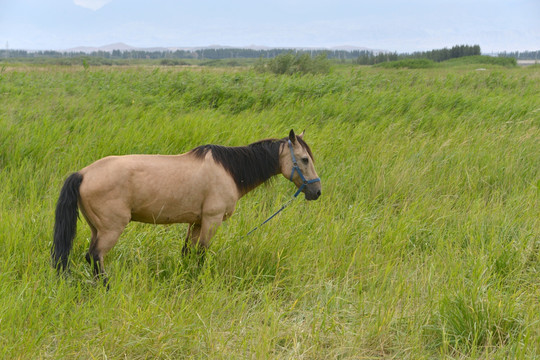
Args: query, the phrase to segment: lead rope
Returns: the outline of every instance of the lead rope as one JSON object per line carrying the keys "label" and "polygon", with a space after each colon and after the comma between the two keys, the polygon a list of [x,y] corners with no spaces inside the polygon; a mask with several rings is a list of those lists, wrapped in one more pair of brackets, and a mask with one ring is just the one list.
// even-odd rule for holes
{"label": "lead rope", "polygon": [[[293,197],[283,204],[279,210],[278,210],[268,218],[259,225],[250,230],[249,232],[244,235],[240,236],[239,240],[240,239],[243,239],[249,236],[255,231],[268,222],[282,211],[287,207],[288,207],[293,200],[297,197],[298,193],[296,193]],[[223,247],[220,251],[225,251]],[[227,248],[231,245],[228,245],[224,248]]]}
{"label": "lead rope", "polygon": [[259,225],[255,227],[246,234],[246,236],[248,236],[260,227],[265,224],[273,218],[283,210],[297,197],[298,193],[296,194],[295,194],[293,198],[290,199],[282,205],[280,209],[278,210],[268,218]]}

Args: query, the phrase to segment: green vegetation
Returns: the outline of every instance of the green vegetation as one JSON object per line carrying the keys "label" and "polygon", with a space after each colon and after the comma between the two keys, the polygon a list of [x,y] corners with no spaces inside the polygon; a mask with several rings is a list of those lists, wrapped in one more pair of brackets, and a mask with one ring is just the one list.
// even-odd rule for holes
{"label": "green vegetation", "polygon": [[327,74],[330,70],[330,62],[328,61],[326,53],[321,54],[313,57],[306,53],[300,54],[293,54],[291,51],[290,53],[279,55],[272,59],[266,61],[261,58],[255,65],[255,70],[259,72],[271,72],[275,74],[281,75],[283,74],[290,75],[298,73],[301,74]]}
{"label": "green vegetation", "polygon": [[456,45],[449,49],[448,48],[438,49],[433,50],[424,52],[416,52],[409,55],[407,54],[402,56],[413,58],[420,59],[424,58],[438,62],[465,57],[476,56],[481,55],[481,49],[479,45],[475,45],[471,46],[467,45]]}
{"label": "green vegetation", "polygon": [[0,64],[15,65],[41,66],[45,65],[60,66],[68,67],[84,65],[93,66],[197,66],[220,67],[228,67],[253,65],[257,59],[216,59],[212,60],[180,59],[165,58],[161,59],[114,59],[102,57],[88,56],[73,56],[71,57],[40,57],[18,58],[8,58],[0,59]]}
{"label": "green vegetation", "polygon": [[517,66],[517,61],[513,58],[498,58],[494,57],[477,55],[478,56],[471,56],[456,58],[437,63],[428,59],[408,59],[384,62],[375,65],[376,67],[389,68],[394,68],[423,69],[439,67],[439,68],[448,67],[452,67],[472,65],[478,66],[481,65],[495,65],[507,67],[513,67]]}
{"label": "green vegetation", "polygon": [[448,60],[443,63],[453,66],[454,65],[472,65],[470,64],[479,65],[497,65],[501,66],[510,67],[517,66],[517,62],[515,58],[505,57],[498,57],[484,56],[479,55],[475,56],[471,56],[458,58]]}
{"label": "green vegetation", "polygon": [[420,69],[433,68],[439,66],[438,64],[431,60],[425,59],[404,59],[406,60],[401,60],[385,62],[377,64],[376,66],[384,68],[401,68],[416,69]]}
{"label": "green vegetation", "polygon": [[290,48],[284,49],[276,48],[260,50],[236,48],[208,48],[204,49],[182,50],[169,51],[171,50],[132,50],[94,51],[90,53],[76,52],[43,51],[31,52],[24,50],[8,50],[0,49],[0,60],[13,58],[29,60],[50,59],[65,59],[85,57],[89,57],[105,59],[114,63],[121,61],[146,60],[176,59],[189,60],[212,60],[235,59],[256,59],[263,58],[268,59],[293,52],[298,55],[307,54],[311,56],[316,56],[324,54],[331,59],[347,60],[355,59],[367,53],[372,53],[372,51],[367,50],[322,50],[313,49],[309,50],[297,49],[291,50]]}
{"label": "green vegetation", "polygon": [[[326,74],[290,76],[235,69],[158,67],[30,66],[22,65],[0,67],[0,358],[133,359],[159,358],[264,359],[390,358],[395,359],[532,359],[540,357],[540,99],[539,68],[508,68],[487,64],[482,72],[471,66],[413,70],[343,67]],[[84,258],[91,232],[81,219],[71,258],[71,274],[59,279],[49,264],[55,202],[67,174],[109,154],[147,153],[176,154],[206,143],[241,145],[264,138],[286,136],[290,129],[306,130],[306,141],[312,146],[324,195],[315,203],[298,199],[285,211],[248,238],[246,232],[266,218],[295,192],[291,183],[281,177],[240,199],[235,215],[218,230],[206,263],[199,269],[195,259],[180,256],[186,227],[130,224],[105,261],[112,282],[109,293],[93,278]]]}
{"label": "green vegetation", "polygon": [[186,66],[190,65],[216,67],[255,66],[256,70],[262,72],[268,71],[276,74],[311,73],[328,73],[331,63],[338,64],[375,65],[389,63],[381,66],[392,68],[408,68],[412,69],[436,67],[438,63],[450,61],[447,65],[455,62],[459,65],[463,65],[462,58],[470,64],[492,64],[506,66],[516,66],[516,59],[538,59],[538,52],[500,53],[499,57],[481,56],[480,45],[457,45],[450,48],[436,49],[429,51],[402,54],[368,50],[336,50],[274,49],[256,50],[252,49],[216,48],[185,50],[131,50],[95,51],[90,53],[47,51],[30,52],[23,50],[0,50],[0,63],[21,63],[43,65],[41,64],[72,66],[85,64],[89,66],[163,65],[170,66]]}
{"label": "green vegetation", "polygon": [[398,61],[407,66],[394,66],[390,65],[389,67],[399,67],[418,68],[435,67],[430,62],[429,67],[425,60],[432,62],[439,62],[463,57],[478,56],[482,53],[479,45],[467,46],[469,45],[456,45],[449,49],[447,48],[439,49],[423,52],[415,52],[411,54],[407,53],[400,54],[396,53],[388,53],[382,52],[376,53],[367,51],[359,55],[359,57],[353,62],[360,65],[374,65],[389,62],[394,62]]}

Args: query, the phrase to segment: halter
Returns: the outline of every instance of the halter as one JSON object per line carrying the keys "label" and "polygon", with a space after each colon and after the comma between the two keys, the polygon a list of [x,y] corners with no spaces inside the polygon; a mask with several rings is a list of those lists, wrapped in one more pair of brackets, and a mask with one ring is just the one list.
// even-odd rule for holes
{"label": "halter", "polygon": [[293,182],[293,178],[295,171],[298,172],[299,175],[303,182],[302,184],[294,195],[294,197],[297,197],[308,184],[310,184],[321,181],[320,178],[310,179],[312,180],[306,180],[300,168],[299,167],[294,154],[293,147],[291,140],[289,139],[288,141],[288,145],[290,150],[293,166],[290,178],[288,179]]}

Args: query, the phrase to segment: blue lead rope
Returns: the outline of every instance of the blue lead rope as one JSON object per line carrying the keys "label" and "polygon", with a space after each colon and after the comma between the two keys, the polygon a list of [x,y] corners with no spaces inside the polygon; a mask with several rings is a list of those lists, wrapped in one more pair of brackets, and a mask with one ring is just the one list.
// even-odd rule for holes
{"label": "blue lead rope", "polygon": [[298,173],[303,182],[291,199],[284,203],[281,208],[259,225],[254,228],[247,233],[246,236],[250,235],[252,233],[256,230],[261,226],[265,224],[286,208],[293,200],[297,198],[297,197],[307,185],[316,182],[320,182],[320,178],[316,178],[311,180],[306,180],[302,172],[297,163],[296,158],[293,151],[293,147],[291,142],[292,141],[288,140],[288,144],[292,158],[293,166],[290,178],[289,179],[292,183],[294,174],[296,171]]}
{"label": "blue lead rope", "polygon": [[252,233],[256,230],[261,226],[265,224],[273,218],[283,210],[296,198],[296,193],[295,196],[282,205],[283,206],[272,215],[259,225],[254,228],[247,233],[246,236],[250,235]]}

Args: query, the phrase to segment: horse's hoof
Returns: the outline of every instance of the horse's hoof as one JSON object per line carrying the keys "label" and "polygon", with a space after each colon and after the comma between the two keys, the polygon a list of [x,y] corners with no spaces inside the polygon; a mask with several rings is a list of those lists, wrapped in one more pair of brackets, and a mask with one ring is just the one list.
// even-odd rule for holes
{"label": "horse's hoof", "polygon": [[110,290],[109,279],[106,277],[104,277],[103,282],[104,288],[105,286],[106,291],[109,291]]}

